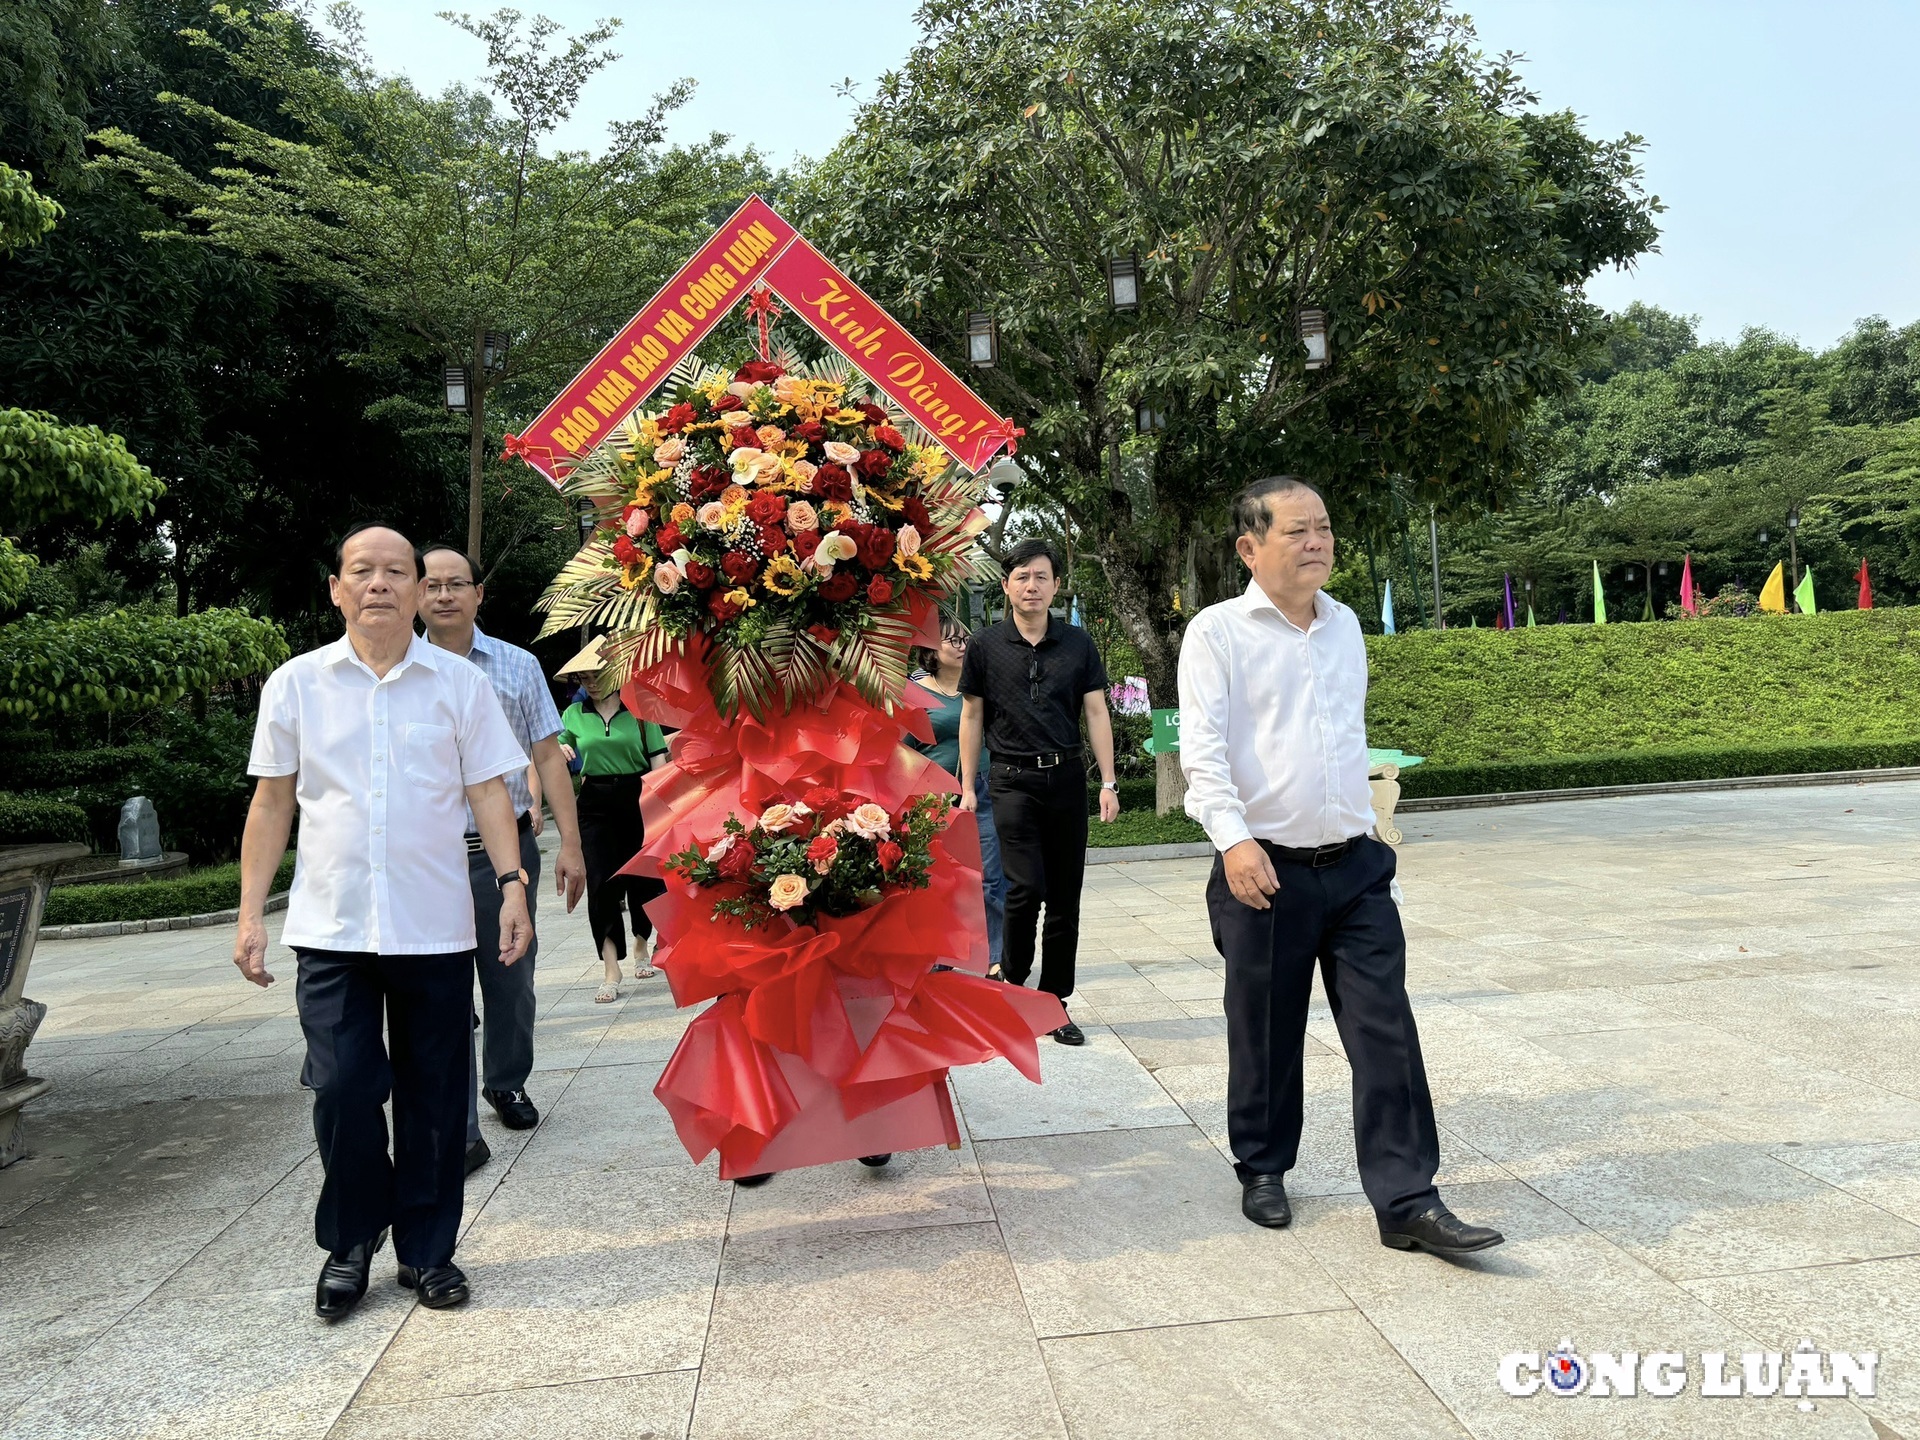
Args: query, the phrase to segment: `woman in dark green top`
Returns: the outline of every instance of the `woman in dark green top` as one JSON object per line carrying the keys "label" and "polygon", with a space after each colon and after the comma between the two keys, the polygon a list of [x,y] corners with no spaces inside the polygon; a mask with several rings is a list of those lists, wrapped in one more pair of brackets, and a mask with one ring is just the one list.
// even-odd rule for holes
{"label": "woman in dark green top", "polygon": [[640,806],[641,780],[648,771],[665,763],[668,749],[661,727],[632,715],[623,705],[617,687],[595,685],[588,703],[574,703],[561,716],[561,745],[569,761],[580,759],[582,778],[577,807],[586,872],[589,922],[606,976],[594,999],[606,1004],[617,1000],[626,944],[621,915],[621,900],[626,899],[636,940],[635,980],[651,976],[652,925],[643,906],[666,890],[659,880],[617,874],[642,848],[644,835]]}
{"label": "woman in dark green top", "polygon": [[[952,618],[944,620],[939,649],[921,649],[915,652],[924,671],[911,681],[936,702],[927,712],[934,733],[933,745],[924,746],[909,738],[907,744],[922,751],[957,779],[959,775],[959,729],[962,704],[958,681],[968,642],[967,631]],[[983,752],[976,789],[978,829],[981,851],[985,910],[992,974],[997,976],[1001,958],[1006,886],[1000,863],[1000,848],[986,783],[987,758]]]}

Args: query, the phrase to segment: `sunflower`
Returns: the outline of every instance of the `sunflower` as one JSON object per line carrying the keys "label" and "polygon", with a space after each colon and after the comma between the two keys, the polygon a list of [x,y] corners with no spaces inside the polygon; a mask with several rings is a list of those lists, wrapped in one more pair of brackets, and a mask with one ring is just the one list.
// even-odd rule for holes
{"label": "sunflower", "polygon": [[759,583],[770,593],[785,598],[791,598],[798,594],[804,583],[802,572],[789,554],[783,553],[776,556],[763,570]]}
{"label": "sunflower", "polygon": [[619,583],[623,589],[634,590],[645,583],[653,570],[655,562],[651,556],[643,554],[637,564],[622,567]]}
{"label": "sunflower", "polygon": [[933,572],[932,562],[923,554],[917,553],[911,556],[894,555],[895,566],[914,581],[925,582],[931,579]]}

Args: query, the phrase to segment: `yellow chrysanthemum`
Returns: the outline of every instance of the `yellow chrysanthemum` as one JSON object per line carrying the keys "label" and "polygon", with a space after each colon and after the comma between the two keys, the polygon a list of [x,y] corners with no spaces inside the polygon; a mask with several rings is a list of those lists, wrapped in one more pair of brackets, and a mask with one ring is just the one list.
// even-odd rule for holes
{"label": "yellow chrysanthemum", "polygon": [[895,555],[895,564],[905,574],[914,580],[924,582],[931,579],[933,572],[932,562],[923,554],[916,554],[912,556]]}
{"label": "yellow chrysanthemum", "polygon": [[785,598],[791,598],[798,594],[803,584],[803,576],[798,566],[789,554],[783,553],[774,558],[767,566],[760,577],[762,586],[772,594]]}

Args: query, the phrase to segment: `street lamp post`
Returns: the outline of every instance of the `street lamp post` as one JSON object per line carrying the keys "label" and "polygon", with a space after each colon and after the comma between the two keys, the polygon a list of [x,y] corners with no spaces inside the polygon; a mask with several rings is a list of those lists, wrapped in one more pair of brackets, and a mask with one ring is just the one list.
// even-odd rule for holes
{"label": "street lamp post", "polygon": [[1790,509],[1787,519],[1790,553],[1790,567],[1794,586],[1797,590],[1799,580],[1797,558],[1797,532],[1800,525],[1800,514],[1796,503]]}
{"label": "street lamp post", "polygon": [[1442,596],[1440,562],[1438,551],[1437,524],[1437,508],[1430,506],[1430,540],[1435,629],[1446,629]]}

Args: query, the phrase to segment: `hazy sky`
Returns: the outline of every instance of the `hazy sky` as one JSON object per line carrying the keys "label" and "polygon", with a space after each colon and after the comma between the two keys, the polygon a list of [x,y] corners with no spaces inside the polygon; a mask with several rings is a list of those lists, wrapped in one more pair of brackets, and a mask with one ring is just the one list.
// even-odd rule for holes
{"label": "hazy sky", "polygon": [[[1642,134],[1648,188],[1667,204],[1660,249],[1629,274],[1603,274],[1589,289],[1611,308],[1638,298],[1700,317],[1704,337],[1733,338],[1747,325],[1767,326],[1824,349],[1861,317],[1878,313],[1902,324],[1920,317],[1920,87],[1912,82],[1912,57],[1920,52],[1920,2],[1896,0],[1461,0],[1488,51],[1517,50],[1527,58],[1520,71],[1548,109],[1573,108],[1594,135]],[[828,23],[771,0],[729,0],[724,5],[640,0],[519,0],[575,29],[610,13],[626,20],[617,46],[624,58],[592,83],[565,143],[593,147],[608,120],[635,114],[660,85],[685,74],[700,85],[676,121],[674,138],[694,138],[718,129],[782,162],[832,147],[853,109],[832,87],[849,77],[871,94],[871,80],[903,58],[917,34],[908,0],[839,0]],[[430,88],[476,77],[481,47],[434,16],[445,0],[381,0],[364,6],[376,62]],[[793,36],[764,51],[747,38]]]}

